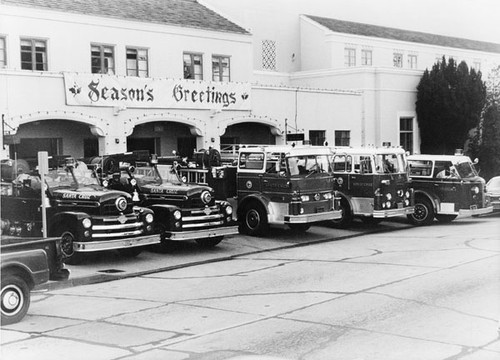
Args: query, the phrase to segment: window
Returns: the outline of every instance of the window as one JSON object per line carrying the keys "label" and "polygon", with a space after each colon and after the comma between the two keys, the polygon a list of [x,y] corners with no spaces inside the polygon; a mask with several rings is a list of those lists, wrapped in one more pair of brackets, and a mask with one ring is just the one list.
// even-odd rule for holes
{"label": "window", "polygon": [[28,70],[32,70],[47,71],[47,54],[46,41],[42,40],[32,39],[21,39],[21,69]]}
{"label": "window", "polygon": [[393,66],[397,68],[402,68],[403,64],[403,55],[400,53],[394,53],[393,56]]}
{"label": "window", "polygon": [[3,68],[5,68],[7,64],[6,57],[6,38],[2,36],[0,36],[0,69]]}
{"label": "window", "polygon": [[335,131],[335,146],[350,146],[350,131],[343,130],[341,131]]}
{"label": "window", "polygon": [[114,55],[114,49],[112,46],[100,45],[91,45],[91,73],[110,74],[115,74]]}
{"label": "window", "polygon": [[345,66],[352,67],[352,66],[356,66],[356,50],[352,48],[345,48],[344,52],[345,60]]}
{"label": "window", "polygon": [[323,130],[310,130],[309,133],[309,138],[311,145],[320,145],[320,146],[324,145],[326,138],[325,131]]}
{"label": "window", "polygon": [[409,153],[413,153],[413,117],[403,117],[401,118],[400,119],[400,146],[402,146],[405,150],[411,152]]}
{"label": "window", "polygon": [[367,66],[371,66],[372,64],[372,50],[362,50],[361,53],[361,59],[362,65]]}
{"label": "window", "polygon": [[128,48],[126,50],[126,59],[127,75],[129,76],[148,77],[148,49]]}
{"label": "window", "polygon": [[417,69],[417,55],[408,55],[408,67],[411,69]]}
{"label": "window", "polygon": [[192,79],[203,80],[203,63],[201,54],[185,53],[183,55],[184,79]]}
{"label": "window", "polygon": [[215,81],[226,81],[226,82],[230,81],[230,58],[226,56],[218,56],[214,55],[212,58],[212,80]]}
{"label": "window", "polygon": [[276,41],[270,40],[263,40],[262,43],[262,68],[265,70],[271,70],[275,71],[276,69]]}

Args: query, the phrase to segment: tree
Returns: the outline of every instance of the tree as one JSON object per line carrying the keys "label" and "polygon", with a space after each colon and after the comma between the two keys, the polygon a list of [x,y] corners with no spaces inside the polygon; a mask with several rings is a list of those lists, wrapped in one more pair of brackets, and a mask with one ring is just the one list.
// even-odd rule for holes
{"label": "tree", "polygon": [[448,61],[443,57],[441,61],[433,65],[432,70],[426,69],[417,87],[417,93],[416,110],[421,139],[421,152],[432,154],[451,154],[458,148],[464,148],[465,143],[469,136],[469,131],[479,125],[481,115],[486,99],[486,88],[484,83],[481,79],[481,72],[477,72],[473,69],[469,69],[466,63],[462,62],[457,66],[453,58]]}
{"label": "tree", "polygon": [[481,171],[480,175],[488,181],[491,177],[500,175],[500,65],[491,71],[486,82],[486,103],[479,126],[470,142],[470,153],[471,157],[478,157]]}

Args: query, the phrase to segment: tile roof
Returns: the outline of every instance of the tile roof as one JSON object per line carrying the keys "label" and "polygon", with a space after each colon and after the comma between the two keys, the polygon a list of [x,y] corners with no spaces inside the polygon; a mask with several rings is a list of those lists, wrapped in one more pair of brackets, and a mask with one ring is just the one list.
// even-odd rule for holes
{"label": "tile roof", "polygon": [[224,32],[243,34],[249,34],[246,30],[197,2],[196,0],[0,0],[0,4],[48,9],[50,10],[83,14],[88,15],[116,18],[145,22],[156,23]]}
{"label": "tile roof", "polygon": [[439,35],[379,26],[321,17],[305,15],[314,21],[335,32],[366,36],[418,43],[471,50],[495,53],[500,53],[500,44],[466,39]]}

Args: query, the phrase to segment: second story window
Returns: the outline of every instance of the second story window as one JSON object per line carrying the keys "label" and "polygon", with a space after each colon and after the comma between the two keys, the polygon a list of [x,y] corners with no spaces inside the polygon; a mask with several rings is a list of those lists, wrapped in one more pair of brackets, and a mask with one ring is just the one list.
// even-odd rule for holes
{"label": "second story window", "polygon": [[408,55],[408,67],[411,69],[417,69],[417,55]]}
{"label": "second story window", "polygon": [[365,49],[361,51],[361,61],[363,66],[372,66],[372,50],[365,50]]}
{"label": "second story window", "polygon": [[325,144],[326,136],[325,131],[323,130],[310,130],[309,133],[309,139],[311,143],[311,145],[318,145],[322,146]]}
{"label": "second story window", "polygon": [[226,56],[222,56],[212,55],[212,81],[230,82],[230,58]]}
{"label": "second story window", "polygon": [[127,75],[129,76],[148,77],[148,49],[128,48],[127,47],[126,52]]}
{"label": "second story window", "polygon": [[393,56],[393,66],[397,68],[402,68],[403,66],[403,54],[399,53],[394,53]]}
{"label": "second story window", "polygon": [[3,68],[5,68],[7,64],[6,57],[6,38],[2,36],[0,36],[0,69]]}
{"label": "second story window", "polygon": [[187,53],[183,53],[183,57],[184,79],[192,79],[203,80],[203,67],[202,54]]}
{"label": "second story window", "polygon": [[91,45],[91,73],[108,74],[115,74],[114,50],[112,46],[100,45]]}
{"label": "second story window", "polygon": [[342,130],[338,131],[335,131],[335,146],[350,146],[350,131],[348,130]]}
{"label": "second story window", "polygon": [[345,48],[344,52],[344,56],[345,66],[352,67],[352,66],[356,66],[356,50],[353,48]]}
{"label": "second story window", "polygon": [[32,39],[21,39],[21,69],[30,70],[47,71],[47,52],[46,41],[42,40]]}

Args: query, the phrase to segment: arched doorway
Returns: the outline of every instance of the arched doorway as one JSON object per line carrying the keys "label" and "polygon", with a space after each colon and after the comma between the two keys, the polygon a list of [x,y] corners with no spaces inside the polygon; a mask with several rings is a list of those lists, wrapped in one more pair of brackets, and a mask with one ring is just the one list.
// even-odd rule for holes
{"label": "arched doorway", "polygon": [[193,135],[190,126],[182,123],[167,121],[154,121],[136,125],[131,135],[127,137],[127,151],[142,150],[149,150],[150,153],[154,153],[158,155],[171,155],[174,150],[181,156],[191,158],[197,146],[197,136]]}

